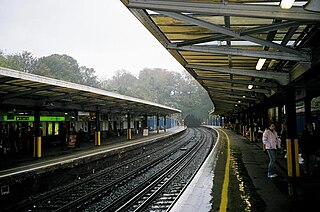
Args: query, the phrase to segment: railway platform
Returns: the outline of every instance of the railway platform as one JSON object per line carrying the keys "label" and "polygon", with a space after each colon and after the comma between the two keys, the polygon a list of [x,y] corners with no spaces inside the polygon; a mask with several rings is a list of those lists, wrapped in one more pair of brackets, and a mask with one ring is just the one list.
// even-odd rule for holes
{"label": "railway platform", "polygon": [[[191,182],[171,209],[170,211],[177,212],[183,211],[190,212],[196,211],[200,212],[215,211],[305,211],[318,206],[316,205],[320,199],[320,175],[319,171],[309,176],[303,175],[298,178],[291,178],[287,177],[286,168],[286,160],[282,154],[278,154],[277,163],[277,171],[278,177],[271,179],[267,177],[267,165],[269,160],[267,153],[263,151],[261,143],[250,143],[248,139],[227,129],[215,128],[219,133],[217,145],[214,146],[209,156]],[[129,141],[124,138],[109,139],[108,143],[104,143],[99,147],[87,147],[83,145],[77,150],[71,151],[62,155],[52,150],[52,155],[48,154],[39,160],[23,161],[16,161],[16,165],[0,171],[0,182],[6,179],[17,180],[23,176],[30,176],[47,172],[66,166],[72,166],[84,162],[88,162],[88,158],[102,157],[112,151],[120,151],[115,149],[130,148],[128,145],[135,145],[175,134],[184,130],[186,128],[180,127],[178,128],[173,128],[164,133],[157,134],[153,133],[146,137],[138,136]]]}
{"label": "railway platform", "polygon": [[294,178],[287,176],[286,160],[283,154],[278,154],[277,159],[276,170],[278,177],[271,179],[267,177],[267,167],[269,160],[267,153],[263,151],[261,142],[257,143],[250,143],[248,138],[239,135],[228,129],[216,128],[219,133],[219,141],[202,167],[171,210],[172,212],[187,211],[189,212],[194,211],[202,212],[211,211],[302,211],[308,211],[317,207],[320,197],[320,174],[318,169],[313,175],[306,176],[302,174],[302,176]]}
{"label": "railway platform", "polygon": [[91,142],[83,142],[80,147],[68,149],[66,148],[62,150],[61,149],[60,145],[46,149],[40,159],[35,159],[29,155],[17,155],[9,156],[4,160],[1,161],[0,178],[0,184],[3,190],[7,190],[3,186],[11,182],[20,180],[48,172],[63,168],[72,167],[81,164],[87,163],[117,152],[126,150],[124,148],[131,148],[136,145],[140,145],[146,142],[150,142],[169,137],[186,129],[184,126],[177,126],[166,130],[166,132],[160,130],[159,134],[154,131],[149,132],[149,136],[133,135],[131,140],[127,140],[125,136],[114,137],[110,138],[106,141],[102,141],[100,146],[96,146]]}

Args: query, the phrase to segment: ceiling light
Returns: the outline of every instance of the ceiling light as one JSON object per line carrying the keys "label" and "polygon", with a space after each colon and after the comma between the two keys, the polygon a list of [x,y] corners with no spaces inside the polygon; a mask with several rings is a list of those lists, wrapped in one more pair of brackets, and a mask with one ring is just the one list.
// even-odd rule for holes
{"label": "ceiling light", "polygon": [[239,99],[238,103],[240,104],[241,102]]}
{"label": "ceiling light", "polygon": [[306,10],[314,12],[320,12],[320,1],[318,0],[308,0],[308,2],[302,7]]}
{"label": "ceiling light", "polygon": [[282,0],[280,4],[280,8],[283,9],[290,9],[292,6],[295,0]]}
{"label": "ceiling light", "polygon": [[249,86],[248,84],[248,88],[250,91],[253,87],[254,86],[250,84]]}
{"label": "ceiling light", "polygon": [[243,94],[243,98],[246,98],[245,94],[244,96]]}
{"label": "ceiling light", "polygon": [[260,58],[257,63],[256,68],[256,70],[261,70],[266,60],[267,59],[261,58]]}

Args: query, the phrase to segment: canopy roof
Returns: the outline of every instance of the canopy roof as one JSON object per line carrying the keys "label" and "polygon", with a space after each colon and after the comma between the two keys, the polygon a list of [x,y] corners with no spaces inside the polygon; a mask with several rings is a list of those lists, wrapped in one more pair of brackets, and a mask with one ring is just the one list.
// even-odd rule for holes
{"label": "canopy roof", "polygon": [[89,111],[93,112],[99,110],[104,113],[113,114],[125,114],[129,113],[135,115],[167,115],[181,112],[180,110],[159,104],[127,96],[122,95],[107,91],[91,87],[68,82],[45,77],[13,70],[0,67],[0,102],[1,108],[5,107],[20,106],[33,109],[37,107],[43,110],[64,111],[74,110]]}
{"label": "canopy roof", "polygon": [[[278,91],[282,87],[297,79],[311,68],[311,51],[315,40],[319,34],[320,13],[307,11],[302,7],[307,1],[300,2],[300,6],[295,6],[289,10],[284,10],[279,7],[279,1],[245,0],[231,0],[227,1],[215,0],[176,0],[172,1],[160,0],[121,0],[131,12],[193,77],[206,89],[215,107],[215,113],[221,113],[235,111],[260,103],[264,99],[269,97]],[[256,70],[256,65],[260,57],[266,60],[261,70]],[[248,85],[253,85],[253,89],[248,89]]]}

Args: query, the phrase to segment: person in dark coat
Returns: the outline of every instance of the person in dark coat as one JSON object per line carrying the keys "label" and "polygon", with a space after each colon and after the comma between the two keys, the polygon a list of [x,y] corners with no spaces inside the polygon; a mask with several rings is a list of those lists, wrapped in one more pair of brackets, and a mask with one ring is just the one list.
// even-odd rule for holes
{"label": "person in dark coat", "polygon": [[287,150],[286,149],[287,130],[287,127],[285,123],[283,123],[281,129],[280,137],[281,141],[281,152],[284,154],[286,154]]}
{"label": "person in dark coat", "polygon": [[60,142],[61,148],[61,150],[64,150],[65,147],[67,142],[67,130],[65,126],[63,126],[61,132],[60,131],[60,136],[61,144]]}
{"label": "person in dark coat", "polygon": [[34,141],[34,132],[31,126],[28,126],[27,131],[27,146],[28,144],[27,149],[28,152],[32,152],[33,151]]}
{"label": "person in dark coat", "polygon": [[9,129],[9,134],[10,148],[10,152],[13,154],[17,152],[18,150],[18,148],[17,144],[19,139],[19,133],[17,129],[17,126],[11,125]]}
{"label": "person in dark coat", "polygon": [[315,147],[315,140],[313,128],[311,124],[309,123],[306,124],[301,136],[301,146],[302,156],[304,160],[304,172],[306,175],[311,174],[313,173],[315,165],[315,153],[314,155]]}

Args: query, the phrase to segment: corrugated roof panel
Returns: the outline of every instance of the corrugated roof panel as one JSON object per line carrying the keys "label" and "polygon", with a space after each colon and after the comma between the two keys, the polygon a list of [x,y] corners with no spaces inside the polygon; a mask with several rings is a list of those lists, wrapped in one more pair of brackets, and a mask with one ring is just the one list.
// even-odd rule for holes
{"label": "corrugated roof panel", "polygon": [[[311,58],[306,52],[300,49],[299,45],[303,45],[304,37],[314,29],[320,21],[320,15],[305,10],[301,7],[294,7],[290,10],[280,10],[278,0],[272,0],[267,2],[263,0],[231,0],[227,1],[213,0],[165,1],[157,0],[121,0],[124,4],[177,60],[184,66],[188,72],[206,88],[208,81],[200,77],[219,77],[227,79],[254,81],[285,84],[289,83],[288,76],[281,75],[283,81],[277,81],[280,73],[289,73],[296,63],[310,64]],[[228,98],[225,104],[221,104],[211,96],[212,101],[216,102],[216,110],[220,112],[227,108],[233,108],[235,103]],[[267,59],[260,72],[255,69],[259,58]],[[243,81],[234,81],[236,86],[246,87]],[[229,81],[217,83],[229,85]],[[257,2],[261,4],[247,4]],[[151,13],[144,13],[145,9]],[[248,93],[253,92],[246,89]]]}
{"label": "corrugated roof panel", "polygon": [[[59,110],[73,110],[96,111],[98,106],[102,109],[107,109],[111,114],[114,110],[120,107],[121,111],[117,110],[116,113],[131,113],[144,115],[148,112],[148,115],[165,115],[182,112],[180,110],[170,107],[147,101],[106,91],[100,89],[63,81],[41,76],[26,73],[18,71],[0,67],[0,79],[2,82],[0,85],[0,95],[2,101],[1,104],[11,104],[34,108],[36,106],[41,106],[44,111],[47,106],[52,110],[56,109]],[[136,104],[143,105],[145,110],[136,110]]]}

